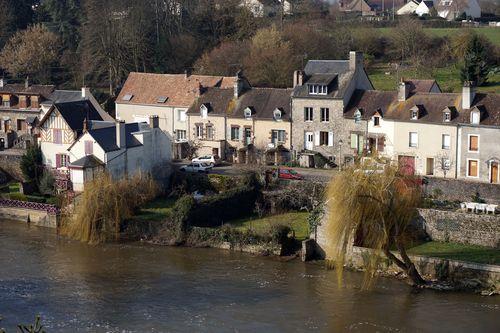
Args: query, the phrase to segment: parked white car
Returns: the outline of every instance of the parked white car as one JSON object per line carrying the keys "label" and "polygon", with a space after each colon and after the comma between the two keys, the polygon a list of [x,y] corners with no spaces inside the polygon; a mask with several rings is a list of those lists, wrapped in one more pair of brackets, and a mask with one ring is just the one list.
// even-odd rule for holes
{"label": "parked white car", "polygon": [[192,163],[205,163],[214,166],[218,163],[218,157],[217,157],[213,155],[204,155],[206,156],[202,156],[192,159]]}
{"label": "parked white car", "polygon": [[204,173],[208,173],[208,172],[211,167],[211,166],[208,165],[203,163],[193,163],[180,167],[180,170],[184,172],[191,172]]}

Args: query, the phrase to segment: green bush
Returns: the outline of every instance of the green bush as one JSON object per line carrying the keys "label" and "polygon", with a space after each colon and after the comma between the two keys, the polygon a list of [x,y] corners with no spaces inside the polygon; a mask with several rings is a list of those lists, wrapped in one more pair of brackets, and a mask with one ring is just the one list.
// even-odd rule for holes
{"label": "green bush", "polygon": [[186,195],[177,200],[177,201],[172,209],[171,220],[173,222],[176,233],[178,238],[183,238],[190,227],[190,222],[192,213],[196,204],[196,203],[192,196]]}
{"label": "green bush", "polygon": [[10,199],[13,200],[24,201],[28,201],[27,196],[21,193],[10,193],[9,196]]}
{"label": "green bush", "polygon": [[172,195],[177,197],[197,191],[204,193],[216,190],[210,181],[209,177],[205,174],[190,173],[178,172],[174,172],[172,178]]}
{"label": "green bush", "polygon": [[291,229],[289,226],[281,224],[272,224],[269,229],[268,233],[271,240],[272,241],[279,244],[283,244],[287,241],[288,237],[288,235],[291,231]]}
{"label": "green bush", "polygon": [[40,193],[44,195],[53,195],[55,192],[55,179],[51,172],[49,171],[45,171],[40,179],[39,188]]}
{"label": "green bush", "polygon": [[322,155],[318,153],[317,153],[313,156],[315,167],[318,168],[324,168],[327,163],[327,159]]}
{"label": "green bush", "polygon": [[46,203],[46,198],[40,196],[32,195],[26,195],[26,197],[27,201],[39,203]]}
{"label": "green bush", "polygon": [[227,191],[228,190],[237,186],[238,186],[237,178],[223,175],[211,174],[208,177],[212,188],[218,193]]}

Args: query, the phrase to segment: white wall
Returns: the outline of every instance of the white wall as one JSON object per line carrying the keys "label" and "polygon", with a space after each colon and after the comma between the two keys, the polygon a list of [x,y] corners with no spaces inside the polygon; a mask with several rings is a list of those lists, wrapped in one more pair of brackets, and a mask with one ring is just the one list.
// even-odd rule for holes
{"label": "white wall", "polygon": [[374,133],[384,135],[385,139],[385,145],[384,150],[381,154],[388,157],[393,157],[394,153],[394,130],[395,122],[391,120],[386,120],[380,116],[379,126],[374,126],[373,116],[368,123],[368,133]]}

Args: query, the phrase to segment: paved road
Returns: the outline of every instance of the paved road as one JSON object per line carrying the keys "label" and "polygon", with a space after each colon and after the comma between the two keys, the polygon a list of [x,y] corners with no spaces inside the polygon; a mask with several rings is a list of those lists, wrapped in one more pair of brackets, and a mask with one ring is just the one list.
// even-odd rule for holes
{"label": "paved road", "polygon": [[[338,170],[326,169],[297,168],[292,168],[297,172],[304,176],[304,180],[311,181],[328,182],[331,178]],[[242,165],[234,164],[235,165],[223,166],[218,166],[213,168],[210,173],[223,175],[238,176],[247,171],[255,170],[255,167],[250,166],[246,165]],[[177,163],[178,166],[186,164],[187,163]],[[271,165],[267,168],[273,168]]]}

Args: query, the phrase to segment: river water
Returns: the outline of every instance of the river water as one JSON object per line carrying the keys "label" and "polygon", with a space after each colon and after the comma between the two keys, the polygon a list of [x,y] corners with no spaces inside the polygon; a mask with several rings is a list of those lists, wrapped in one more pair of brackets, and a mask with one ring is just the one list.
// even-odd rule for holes
{"label": "river water", "polygon": [[15,324],[32,322],[35,314],[40,314],[48,333],[55,332],[299,332],[306,331],[329,332],[349,331],[358,332],[500,332],[500,298],[457,293],[445,293],[426,291],[415,294],[404,283],[391,279],[379,279],[376,287],[370,291],[360,291],[362,274],[347,272],[343,288],[338,289],[334,272],[325,270],[318,265],[288,262],[219,250],[155,247],[137,244],[90,246],[57,238],[51,231],[13,222],[0,221],[0,315],[3,319],[0,324],[8,332],[15,332]]}

